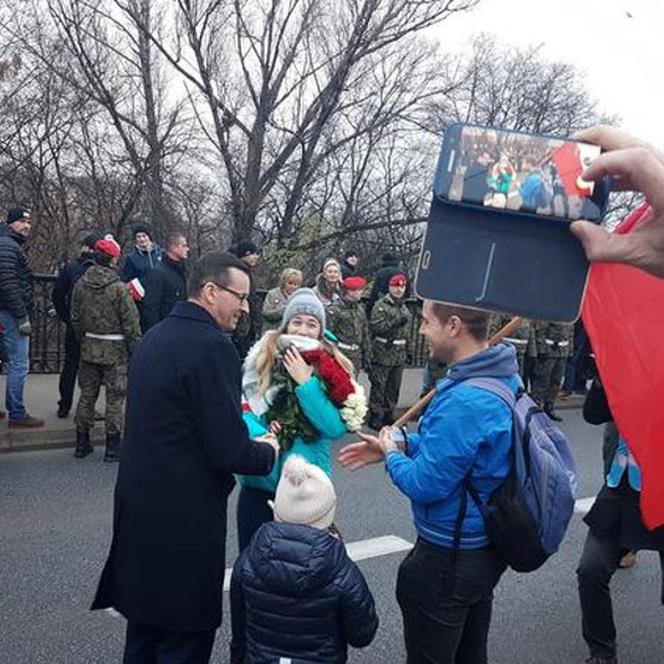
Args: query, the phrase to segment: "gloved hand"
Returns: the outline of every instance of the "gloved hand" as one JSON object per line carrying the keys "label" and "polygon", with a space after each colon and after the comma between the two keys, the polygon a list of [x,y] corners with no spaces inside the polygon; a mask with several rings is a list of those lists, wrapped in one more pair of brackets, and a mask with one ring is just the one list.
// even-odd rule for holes
{"label": "gloved hand", "polygon": [[17,324],[18,330],[21,335],[27,336],[31,335],[32,329],[31,324],[29,318],[25,317],[26,318],[18,319]]}

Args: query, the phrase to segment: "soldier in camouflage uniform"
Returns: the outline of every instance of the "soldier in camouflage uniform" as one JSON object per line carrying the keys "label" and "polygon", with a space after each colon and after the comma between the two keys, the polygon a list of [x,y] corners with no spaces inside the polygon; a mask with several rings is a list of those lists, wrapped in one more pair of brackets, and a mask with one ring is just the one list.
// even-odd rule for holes
{"label": "soldier in camouflage uniform", "polygon": [[372,354],[368,322],[365,310],[360,300],[367,281],[361,276],[351,276],[344,279],[342,283],[342,301],[331,305],[327,311],[327,328],[334,333],[338,340],[337,346],[353,363],[356,378],[362,368],[370,373]]}
{"label": "soldier in camouflage uniform", "polygon": [[123,406],[126,390],[127,362],[141,337],[139,314],[129,291],[114,268],[120,253],[120,247],[113,239],[108,237],[96,242],[94,248],[95,265],[91,266],[76,284],[72,294],[70,323],[81,346],[79,374],[80,395],[75,417],[77,435],[75,457],[82,458],[94,451],[90,442],[90,431],[94,425],[96,402],[102,385],[106,386],[106,449],[104,461],[119,461]]}
{"label": "soldier in camouflage uniform", "polygon": [[[502,340],[514,346],[517,353],[517,357],[519,369],[519,373],[526,385],[526,377],[525,372],[526,358],[535,358],[537,354],[536,344],[534,332],[534,326],[529,319],[523,319],[518,327]],[[512,320],[512,316],[503,314],[494,314],[491,319],[489,330],[489,338],[496,334]]]}
{"label": "soldier in camouflage uniform", "polygon": [[532,396],[554,421],[563,421],[554,411],[555,399],[562,383],[567,358],[573,353],[573,326],[568,324],[539,322],[536,325],[537,359],[535,365],[535,375],[533,385]]}
{"label": "soldier in camouflage uniform", "polygon": [[407,283],[407,277],[399,272],[390,278],[388,284],[388,294],[378,300],[371,311],[370,322],[370,329],[373,336],[372,355],[371,388],[369,406],[370,415],[368,425],[377,431],[382,426],[393,422],[393,415],[398,399],[403,369],[406,362],[408,341],[412,316],[404,301]]}

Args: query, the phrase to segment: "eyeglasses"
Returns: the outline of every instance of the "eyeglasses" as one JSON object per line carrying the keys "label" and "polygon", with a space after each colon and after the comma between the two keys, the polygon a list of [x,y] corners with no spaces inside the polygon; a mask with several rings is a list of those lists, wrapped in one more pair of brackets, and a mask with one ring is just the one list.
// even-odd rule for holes
{"label": "eyeglasses", "polygon": [[[213,281],[206,282],[207,283],[212,283],[220,289],[229,293],[237,299],[240,304],[242,304],[248,301],[249,294],[245,293],[240,293],[234,290]],[[202,287],[206,284],[202,284],[201,287]]]}

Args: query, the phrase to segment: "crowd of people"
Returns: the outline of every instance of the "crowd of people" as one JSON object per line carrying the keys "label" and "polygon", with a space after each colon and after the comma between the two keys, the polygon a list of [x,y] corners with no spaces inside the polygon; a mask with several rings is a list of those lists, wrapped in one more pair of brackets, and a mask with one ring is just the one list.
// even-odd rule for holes
{"label": "crowd of people", "polygon": [[[368,647],[379,627],[371,590],[346,551],[335,518],[337,499],[332,480],[332,442],[351,432],[360,438],[340,451],[341,466],[353,469],[384,462],[388,479],[411,503],[417,541],[400,566],[396,591],[409,663],[486,664],[493,592],[507,566],[494,547],[479,504],[486,503],[511,473],[514,415],[508,403],[481,384],[488,377],[516,398],[526,384],[549,417],[573,347],[574,328],[525,321],[498,345],[488,340],[506,321],[484,312],[424,300],[420,330],[430,351],[428,377],[445,368],[416,431],[391,426],[413,321],[406,301],[409,279],[394,256],[386,255],[365,303],[362,297],[367,285],[356,254],[326,259],[312,288],[305,287],[301,270],[289,266],[260,306],[252,273],[260,259],[260,249],[249,240],[202,256],[185,270],[188,246],[181,232],[167,237],[163,250],[153,242],[149,227],[136,228],[135,246],[119,271],[120,246],[110,235],[85,237],[80,258],[62,271],[54,294],[58,313],[68,325],[69,357],[61,379],[60,416],[68,416],[77,369],[82,393],[75,414],[77,457],[88,456],[99,386],[106,385],[106,460],[120,462],[114,500],[113,538],[92,608],[114,608],[127,619],[124,663],[203,663],[209,661],[217,628],[221,624],[228,497],[238,481],[237,529],[240,552],[231,578],[231,662],[344,662],[348,646]],[[609,582],[626,551],[664,548],[660,532],[645,530],[639,512],[640,474],[626,442],[614,426],[614,445],[606,450],[606,483],[586,519],[589,530],[578,571],[583,633],[593,664],[618,662]],[[644,192],[653,208],[653,220],[627,236],[612,236],[596,225],[578,221],[572,227],[591,259],[623,262],[664,277],[664,158],[654,149],[618,131],[601,128],[583,136],[607,150],[583,176],[590,180],[614,174],[622,187]],[[28,209],[10,209],[0,245],[0,316],[7,357],[9,426],[41,426],[22,404],[30,330],[31,274],[22,246],[31,228]],[[596,379],[586,400],[587,420],[611,424],[612,416]],[[372,386],[369,400],[357,379],[361,368],[368,372]],[[360,432],[365,420],[378,435]],[[467,501],[468,484],[478,497]],[[122,436],[121,410],[127,398]]]}

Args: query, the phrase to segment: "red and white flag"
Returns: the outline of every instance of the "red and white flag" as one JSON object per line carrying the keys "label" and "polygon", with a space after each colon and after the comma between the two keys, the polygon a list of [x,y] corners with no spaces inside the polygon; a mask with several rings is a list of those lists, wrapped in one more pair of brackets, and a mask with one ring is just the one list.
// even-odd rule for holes
{"label": "red and white flag", "polygon": [[141,301],[145,295],[145,290],[143,286],[138,278],[135,278],[127,283],[128,288],[133,299],[137,302]]}
{"label": "red and white flag", "polygon": [[[588,286],[582,313],[584,324],[590,339],[601,378],[616,425],[627,442],[642,471],[641,513],[645,524],[649,529],[664,525],[664,343],[664,281],[633,267],[619,264],[595,263],[591,268]],[[622,221],[615,233],[626,234],[652,218],[652,211],[649,205],[643,204]]]}

